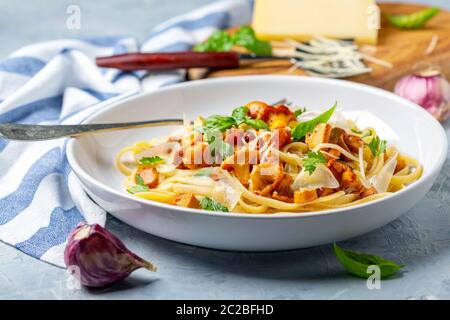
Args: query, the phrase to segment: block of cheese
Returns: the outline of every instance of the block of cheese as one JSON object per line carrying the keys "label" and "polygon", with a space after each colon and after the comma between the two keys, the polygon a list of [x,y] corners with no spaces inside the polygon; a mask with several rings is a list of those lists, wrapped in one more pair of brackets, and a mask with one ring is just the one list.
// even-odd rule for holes
{"label": "block of cheese", "polygon": [[320,35],[332,38],[345,39],[353,39],[357,42],[364,43],[375,44],[377,40],[378,29],[380,22],[380,12],[374,0],[255,0],[252,25],[259,38],[266,40],[284,40],[289,38],[301,41],[309,40],[313,35]]}

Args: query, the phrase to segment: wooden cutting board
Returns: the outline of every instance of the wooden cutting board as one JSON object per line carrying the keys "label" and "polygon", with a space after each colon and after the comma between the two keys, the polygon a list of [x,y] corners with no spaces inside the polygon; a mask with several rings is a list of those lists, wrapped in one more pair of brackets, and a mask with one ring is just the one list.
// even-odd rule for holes
{"label": "wooden cutting board", "polygon": [[[396,82],[405,75],[411,73],[413,66],[420,61],[429,62],[439,65],[444,74],[450,77],[450,12],[442,11],[427,23],[425,28],[417,30],[403,30],[390,26],[382,13],[409,13],[424,9],[426,6],[411,4],[389,3],[379,4],[382,14],[381,29],[379,33],[379,39],[374,57],[378,58],[391,63],[394,67],[388,68],[366,62],[374,70],[370,73],[346,79],[392,90]],[[218,77],[263,74],[292,74],[302,76],[306,75],[302,70],[288,71],[291,64],[286,60],[271,61],[247,61],[242,63],[242,68],[236,69],[208,71],[191,70],[189,74],[192,80],[204,77]],[[438,36],[437,45],[431,55],[425,53],[434,35]]]}

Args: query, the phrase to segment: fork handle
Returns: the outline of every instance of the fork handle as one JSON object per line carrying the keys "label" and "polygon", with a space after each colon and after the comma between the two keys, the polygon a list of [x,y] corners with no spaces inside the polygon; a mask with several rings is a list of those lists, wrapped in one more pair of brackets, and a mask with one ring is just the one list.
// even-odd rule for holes
{"label": "fork handle", "polygon": [[40,125],[18,124],[6,123],[0,124],[0,137],[8,140],[29,141],[37,141],[48,140],[66,137],[74,137],[89,133],[103,132],[128,129],[134,128],[160,126],[165,125],[178,125],[183,124],[183,119],[166,119],[164,120],[155,120],[135,122],[121,123],[97,124],[65,125]]}

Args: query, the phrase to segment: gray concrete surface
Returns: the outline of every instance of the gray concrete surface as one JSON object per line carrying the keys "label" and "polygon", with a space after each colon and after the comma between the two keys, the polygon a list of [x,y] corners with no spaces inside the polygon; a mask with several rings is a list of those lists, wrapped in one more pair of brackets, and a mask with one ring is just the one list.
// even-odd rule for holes
{"label": "gray concrete surface", "polygon": [[[232,298],[271,299],[417,299],[450,298],[450,162],[447,157],[446,165],[432,189],[422,201],[398,220],[374,232],[342,243],[345,247],[381,255],[406,265],[404,272],[392,279],[382,281],[380,290],[368,290],[365,281],[346,274],[336,260],[330,246],[276,253],[245,253],[214,251],[175,243],[146,234],[130,227],[114,219],[109,220],[108,227],[123,240],[130,248],[156,264],[160,270],[155,274],[140,270],[125,281],[110,288],[97,290],[79,289],[68,289],[67,284],[68,277],[65,271],[34,259],[0,242],[0,299],[196,299]],[[74,35],[96,35],[131,34],[142,41],[154,25],[174,15],[213,1],[209,0],[121,1],[117,0],[101,1],[13,1],[1,0],[0,5],[0,57],[4,57],[18,47],[34,42]],[[66,6],[74,3],[80,5],[83,13],[82,29],[75,34],[65,28]],[[450,8],[449,0],[423,1]],[[446,124],[447,135],[450,135],[450,124]]]}

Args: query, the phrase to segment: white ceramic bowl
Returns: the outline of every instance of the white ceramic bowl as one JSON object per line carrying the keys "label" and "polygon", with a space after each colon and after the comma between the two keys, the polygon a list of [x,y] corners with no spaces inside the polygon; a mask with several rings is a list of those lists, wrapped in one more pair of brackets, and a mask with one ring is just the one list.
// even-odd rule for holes
{"label": "white ceramic bowl", "polygon": [[440,124],[421,108],[387,91],[345,81],[293,76],[246,76],[189,82],[133,97],[110,106],[87,119],[85,123],[103,123],[181,117],[183,112],[192,119],[199,115],[229,114],[231,110],[252,100],[274,102],[284,98],[308,109],[327,109],[336,101],[348,117],[356,118],[360,126],[373,126],[381,137],[396,145],[401,151],[417,158],[424,167],[423,176],[405,189],[382,199],[349,208],[306,213],[256,215],[212,212],[177,207],[137,198],[127,193],[123,188],[124,177],[114,167],[114,157],[121,148],[137,141],[169,134],[175,127],[149,128],[98,134],[70,140],[67,147],[68,158],[71,166],[81,181],[87,193],[101,206],[114,216],[128,224],[149,233],[168,239],[199,246],[220,249],[246,251],[272,251],[308,247],[345,239],[366,233],[390,222],[408,210],[428,192],[440,171],[447,153],[447,142],[445,133]]}

